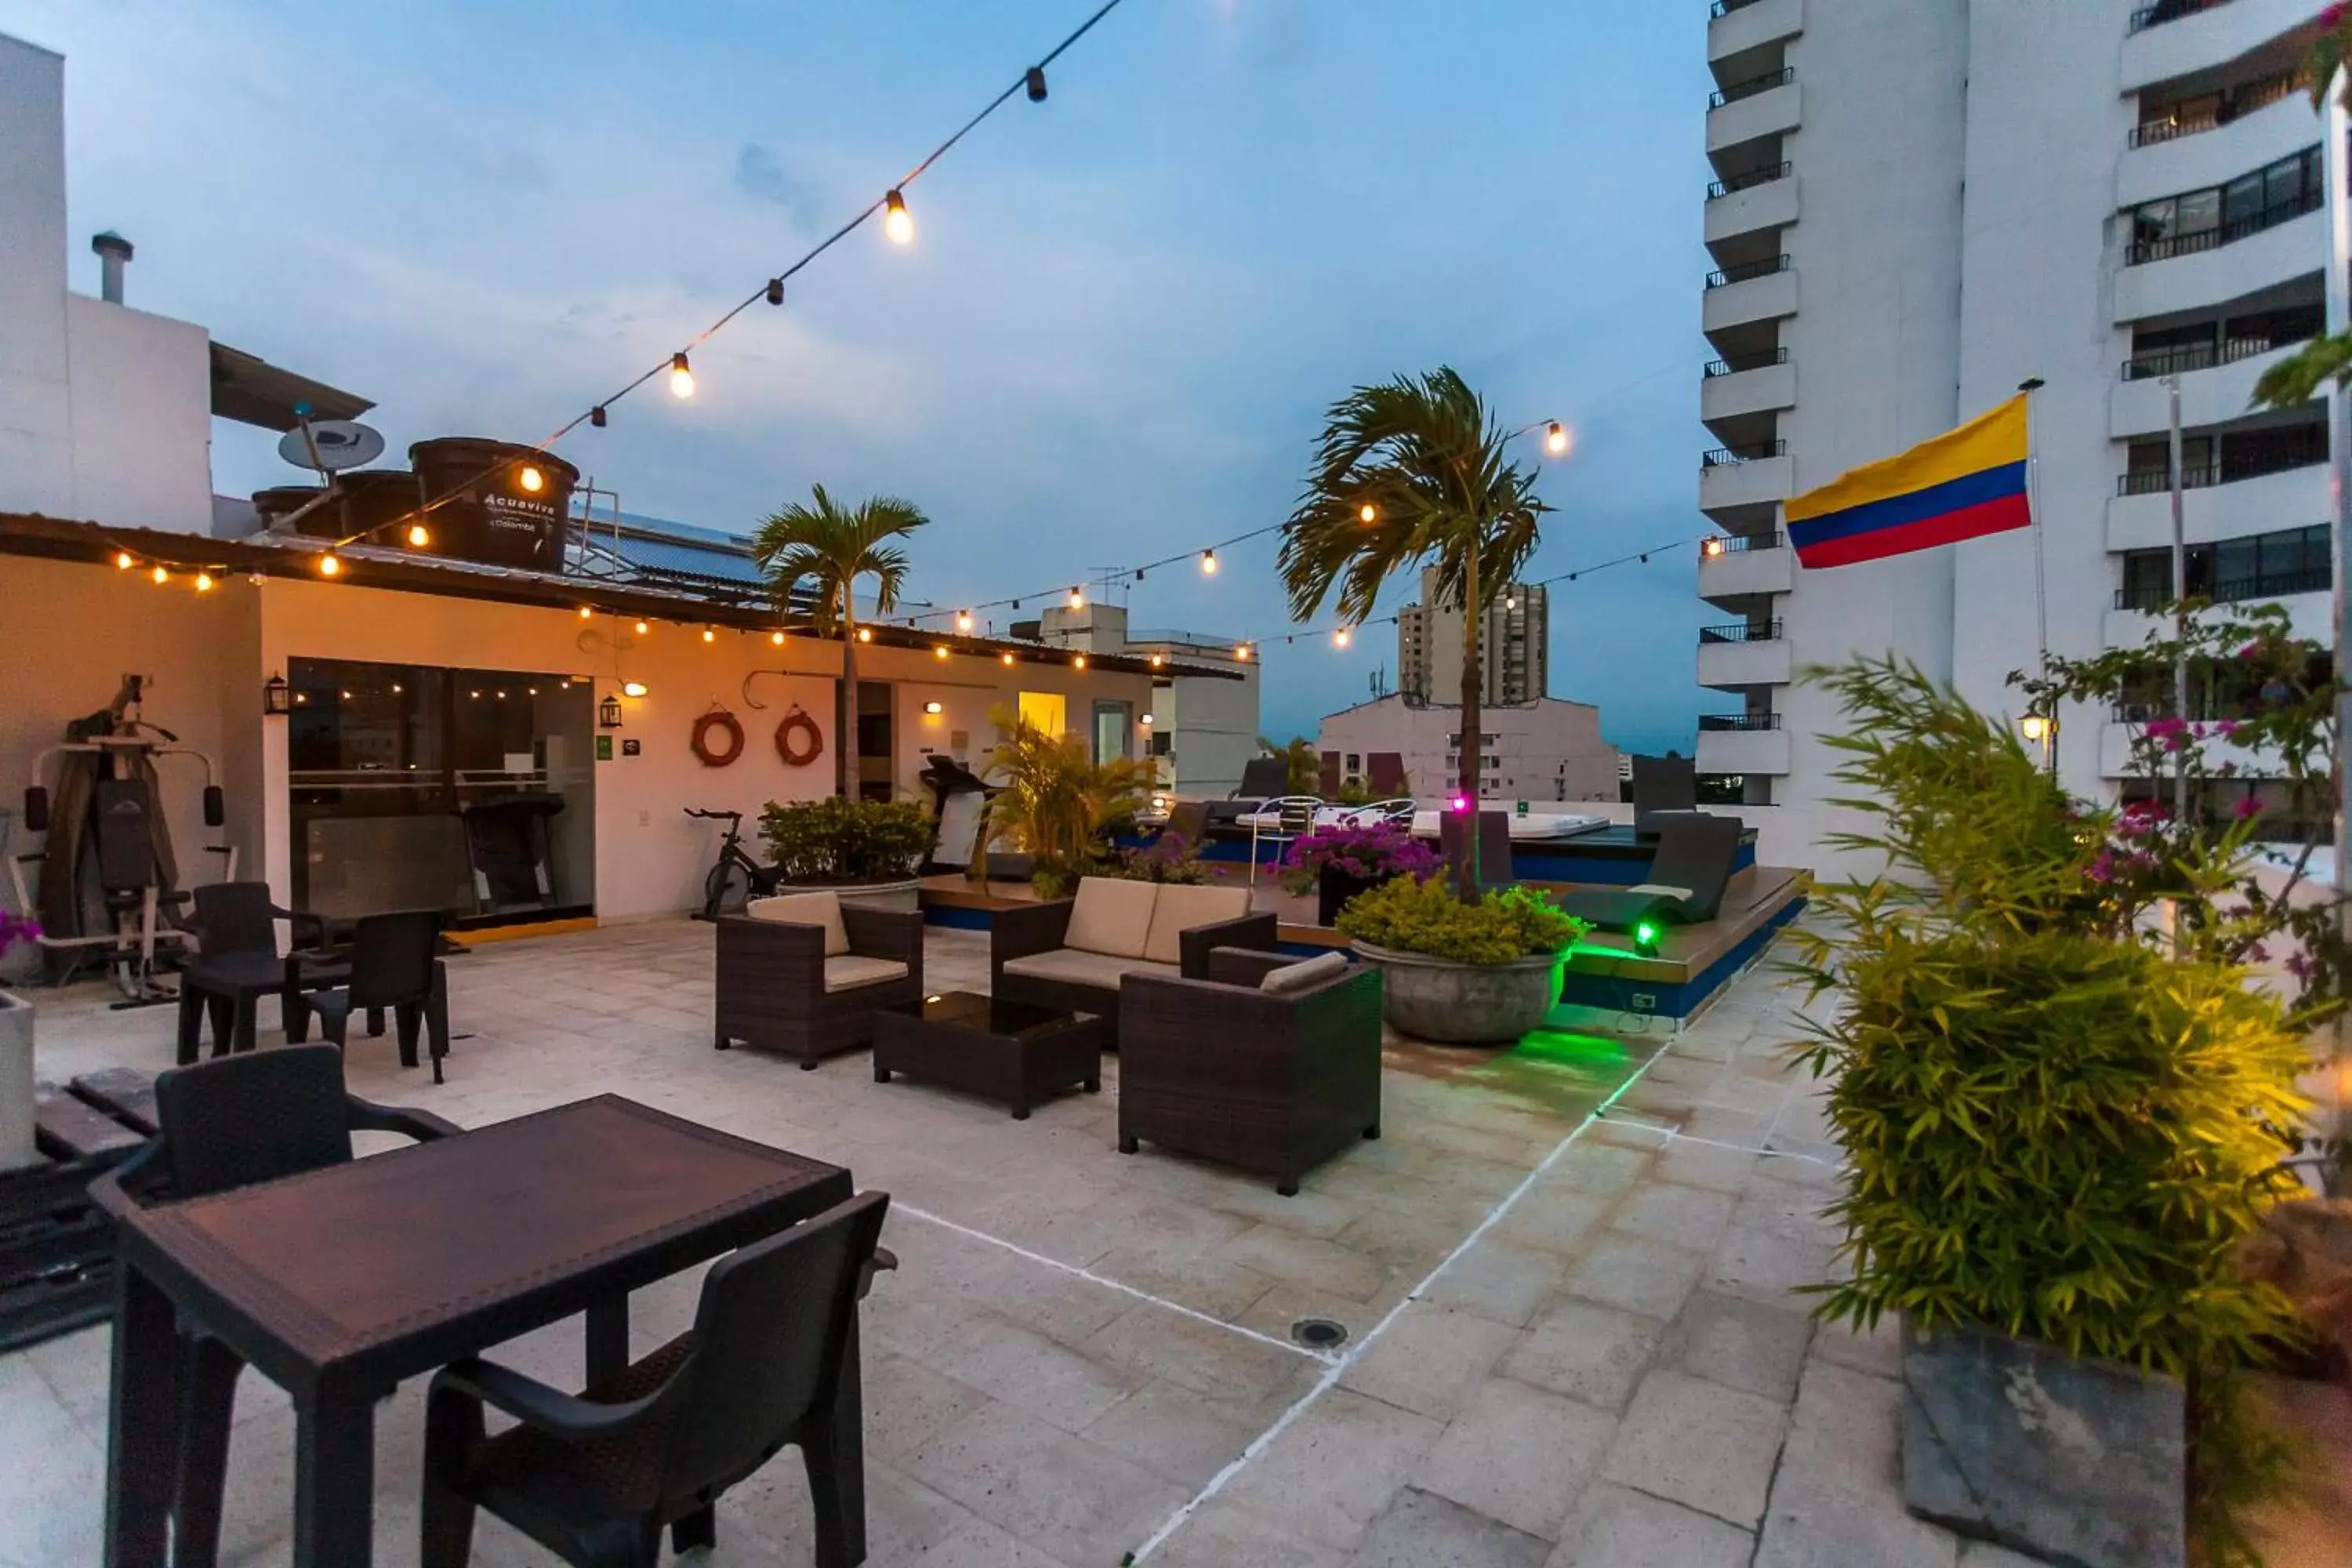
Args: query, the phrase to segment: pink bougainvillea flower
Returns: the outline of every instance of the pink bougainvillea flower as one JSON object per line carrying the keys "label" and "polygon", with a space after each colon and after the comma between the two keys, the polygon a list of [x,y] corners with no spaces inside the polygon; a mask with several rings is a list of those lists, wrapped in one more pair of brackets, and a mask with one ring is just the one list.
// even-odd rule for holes
{"label": "pink bougainvillea flower", "polygon": [[2251,818],[2259,814],[2261,807],[2259,803],[2253,796],[2246,796],[2238,800],[2233,806],[2233,813],[2237,819],[2242,821]]}

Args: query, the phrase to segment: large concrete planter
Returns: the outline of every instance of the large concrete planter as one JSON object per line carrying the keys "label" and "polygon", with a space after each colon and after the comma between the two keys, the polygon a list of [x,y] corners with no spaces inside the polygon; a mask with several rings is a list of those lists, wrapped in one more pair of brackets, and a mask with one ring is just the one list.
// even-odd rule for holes
{"label": "large concrete planter", "polygon": [[1474,965],[1391,950],[1358,941],[1355,951],[1382,973],[1386,1021],[1401,1033],[1442,1043],[1496,1044],[1514,1042],[1544,1024],[1558,996],[1559,957],[1548,953],[1497,965]]}
{"label": "large concrete planter", "polygon": [[2184,1392],[2179,1384],[2113,1363],[2078,1360],[2045,1344],[1973,1329],[1918,1335],[1906,1327],[1904,1334],[1902,1457],[1906,1501],[1913,1512],[1958,1531],[2074,1568],[2179,1568],[2186,1559]]}
{"label": "large concrete planter", "polygon": [[0,1173],[42,1163],[35,1141],[36,1085],[34,1057],[34,1008],[28,1002],[0,989]]}
{"label": "large concrete planter", "polygon": [[847,884],[787,883],[779,886],[775,891],[780,895],[828,891],[834,892],[842,903],[881,909],[894,912],[913,912],[919,910],[921,883],[918,878],[888,882]]}

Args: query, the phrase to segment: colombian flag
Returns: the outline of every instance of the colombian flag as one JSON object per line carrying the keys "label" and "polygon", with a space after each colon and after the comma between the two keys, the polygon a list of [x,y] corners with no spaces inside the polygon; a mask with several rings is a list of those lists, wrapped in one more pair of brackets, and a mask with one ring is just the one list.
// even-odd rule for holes
{"label": "colombian flag", "polygon": [[1829,484],[1786,502],[1787,530],[1801,563],[1809,568],[1826,568],[1868,562],[2032,525],[2027,484],[2029,441],[2027,398],[2021,394],[1967,424],[1895,457],[1849,471]]}

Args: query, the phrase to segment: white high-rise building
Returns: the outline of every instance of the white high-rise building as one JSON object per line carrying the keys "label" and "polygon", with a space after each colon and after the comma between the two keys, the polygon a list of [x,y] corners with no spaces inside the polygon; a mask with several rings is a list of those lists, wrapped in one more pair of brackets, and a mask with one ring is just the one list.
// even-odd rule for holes
{"label": "white high-rise building", "polygon": [[[1724,613],[1697,650],[1700,684],[1744,698],[1742,714],[1703,721],[1700,771],[1744,776],[1748,801],[1807,810],[1835,793],[1832,703],[1791,678],[1806,665],[1890,651],[1909,658],[1988,710],[2015,713],[2023,706],[2005,677],[2035,664],[2040,637],[2033,535],[2022,531],[1864,565],[1807,573],[1784,543],[1784,500],[1985,411],[2035,377],[2035,476],[2051,649],[2074,657],[2141,642],[2170,584],[2167,377],[2179,377],[2183,410],[2189,590],[2220,599],[2283,601],[2304,633],[2325,636],[2329,593],[2326,442],[2322,406],[2253,415],[2247,403],[2262,371],[2321,329],[2324,240],[2318,119],[2293,79],[2320,0],[1719,0],[1708,33],[1716,93],[1706,140],[1718,181],[1706,203],[1705,238],[1718,268],[1704,292],[1703,326],[1718,356],[1702,383],[1702,416],[1716,441],[1700,471],[1701,507],[1720,531],[1699,561],[1699,594]],[[2120,714],[2062,712],[2060,771],[2085,796],[2125,792],[2129,734]]]}
{"label": "white high-rise building", "polygon": [[[1507,585],[1490,603],[1481,632],[1482,702],[1495,707],[1535,703],[1549,696],[1549,588],[1515,583]],[[1409,702],[1457,706],[1461,701],[1465,626],[1463,610],[1444,604],[1435,567],[1423,569],[1419,602],[1402,607],[1397,622],[1399,689]]]}

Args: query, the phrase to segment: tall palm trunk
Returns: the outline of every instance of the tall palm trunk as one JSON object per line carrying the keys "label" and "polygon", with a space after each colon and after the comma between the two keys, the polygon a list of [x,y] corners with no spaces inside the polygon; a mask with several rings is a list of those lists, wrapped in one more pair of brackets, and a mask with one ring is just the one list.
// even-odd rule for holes
{"label": "tall palm trunk", "polygon": [[858,720],[860,710],[856,653],[857,641],[852,582],[845,578],[842,585],[842,631],[844,650],[840,689],[839,742],[836,750],[842,778],[838,792],[844,799],[856,800],[862,797],[862,779],[858,743]]}
{"label": "tall palm trunk", "polygon": [[1478,576],[1478,541],[1475,539],[1466,554],[1464,596],[1464,637],[1459,795],[1468,803],[1459,842],[1461,847],[1455,870],[1457,896],[1464,904],[1476,901],[1480,895],[1479,830],[1483,681],[1480,668],[1482,610]]}

